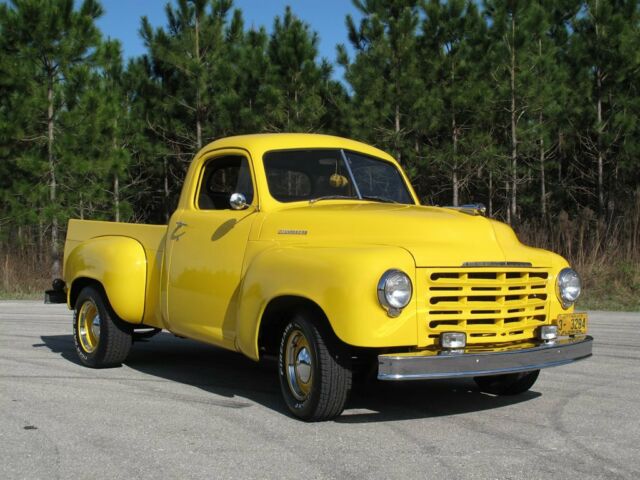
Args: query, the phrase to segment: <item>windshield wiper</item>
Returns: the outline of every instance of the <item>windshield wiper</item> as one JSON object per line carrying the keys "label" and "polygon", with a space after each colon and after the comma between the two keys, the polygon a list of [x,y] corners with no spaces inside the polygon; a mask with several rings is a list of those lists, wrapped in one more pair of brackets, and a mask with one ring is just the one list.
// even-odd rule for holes
{"label": "windshield wiper", "polygon": [[348,199],[359,200],[359,198],[353,196],[339,195],[329,195],[325,196],[322,196],[308,200],[310,204],[323,200],[340,199]]}
{"label": "windshield wiper", "polygon": [[363,195],[362,198],[364,200],[370,200],[382,202],[387,203],[394,203],[396,204],[401,203],[393,199],[387,197],[379,196],[367,195]]}

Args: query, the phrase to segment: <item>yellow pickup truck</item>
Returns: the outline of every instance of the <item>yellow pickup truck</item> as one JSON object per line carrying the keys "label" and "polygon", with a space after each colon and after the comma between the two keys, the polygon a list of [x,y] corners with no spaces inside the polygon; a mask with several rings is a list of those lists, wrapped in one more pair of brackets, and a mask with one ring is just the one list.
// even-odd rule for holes
{"label": "yellow pickup truck", "polygon": [[348,398],[354,372],[374,368],[378,379],[393,381],[473,376],[480,390],[504,396],[522,393],[533,385],[541,368],[565,364],[591,356],[593,339],[587,335],[586,315],[572,312],[581,288],[579,277],[558,254],[522,245],[508,225],[486,218],[481,204],[444,208],[421,205],[405,174],[393,157],[371,146],[339,137],[308,134],[263,134],[225,138],[209,144],[196,155],[186,176],[178,207],[166,226],[70,220],[64,252],[64,275],[45,296],[51,302],[66,302],[74,312],[73,330],[77,352],[82,363],[94,368],[117,366],[125,361],[137,334],[162,330],[239,352],[257,361],[269,354],[278,357],[278,375],[284,400],[292,414],[307,421],[324,420],[340,415]]}

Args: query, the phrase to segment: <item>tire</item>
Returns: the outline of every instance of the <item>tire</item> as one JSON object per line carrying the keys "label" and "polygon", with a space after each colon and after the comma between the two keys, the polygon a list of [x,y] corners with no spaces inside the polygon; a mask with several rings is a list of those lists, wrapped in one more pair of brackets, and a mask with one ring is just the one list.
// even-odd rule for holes
{"label": "tire", "polygon": [[73,322],[74,342],[79,359],[86,366],[94,368],[106,368],[120,366],[127,357],[132,344],[132,328],[117,317],[101,289],[91,286],[82,289],[76,301]]}
{"label": "tire", "polygon": [[540,370],[533,371],[500,375],[474,377],[474,380],[481,391],[487,393],[498,395],[517,395],[528,391],[534,384],[538,377]]}
{"label": "tire", "polygon": [[347,349],[343,348],[332,332],[319,327],[320,322],[312,322],[314,316],[308,313],[296,314],[283,330],[280,344],[278,366],[280,383],[283,397],[288,408],[293,415],[305,421],[325,421],[339,416],[343,411],[351,389],[352,376]]}

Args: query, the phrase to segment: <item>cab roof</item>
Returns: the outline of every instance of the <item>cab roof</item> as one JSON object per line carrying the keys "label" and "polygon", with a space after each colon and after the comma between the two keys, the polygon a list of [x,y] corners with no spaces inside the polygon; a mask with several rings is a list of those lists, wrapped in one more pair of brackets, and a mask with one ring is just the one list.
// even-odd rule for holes
{"label": "cab roof", "polygon": [[361,142],[341,137],[321,134],[297,133],[263,133],[259,134],[240,135],[222,138],[210,143],[203,148],[202,152],[222,148],[242,148],[259,155],[268,151],[275,150],[317,148],[331,148],[353,150],[389,160],[396,160],[387,153],[379,149]]}

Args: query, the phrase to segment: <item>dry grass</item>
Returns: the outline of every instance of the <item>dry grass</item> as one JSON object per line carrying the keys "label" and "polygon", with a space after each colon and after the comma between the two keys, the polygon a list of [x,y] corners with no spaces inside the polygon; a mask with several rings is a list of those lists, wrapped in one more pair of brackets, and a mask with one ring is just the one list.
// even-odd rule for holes
{"label": "dry grass", "polygon": [[595,309],[636,311],[640,310],[640,190],[635,195],[635,205],[630,208],[628,214],[618,216],[606,222],[599,218],[588,208],[583,209],[576,218],[571,219],[566,212],[561,212],[555,219],[544,222],[528,222],[520,226],[517,230],[520,239],[526,244],[548,249],[563,255],[580,274],[583,281],[583,294],[577,305],[582,309]]}
{"label": "dry grass", "polygon": [[[640,189],[636,194],[636,205],[629,210],[634,214],[621,216],[607,222],[601,221],[590,209],[583,209],[578,216],[572,219],[564,212],[546,222],[525,222],[516,229],[520,239],[526,244],[548,249],[563,255],[580,274],[583,280],[583,294],[578,303],[579,309],[631,310],[640,312],[640,221]],[[0,253],[0,298],[43,298],[43,291],[51,286],[48,270],[49,261],[46,255],[39,254],[33,249],[14,249],[9,253],[5,247]]]}
{"label": "dry grass", "polygon": [[21,250],[9,252],[3,249],[0,258],[0,278],[1,282],[0,289],[0,299],[44,299],[44,290],[51,288],[51,280],[46,266],[51,262],[32,252],[20,251]]}

